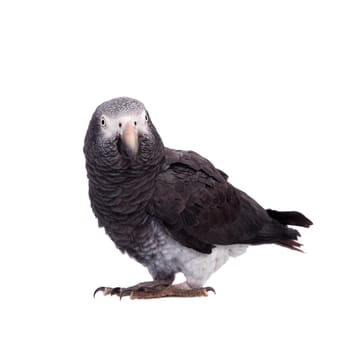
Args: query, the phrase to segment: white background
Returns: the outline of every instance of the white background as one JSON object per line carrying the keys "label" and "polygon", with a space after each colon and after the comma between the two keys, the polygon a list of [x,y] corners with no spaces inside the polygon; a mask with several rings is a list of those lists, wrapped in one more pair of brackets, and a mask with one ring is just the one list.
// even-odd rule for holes
{"label": "white background", "polygon": [[[247,1],[80,1],[3,1],[0,6],[1,161],[0,310],[0,349],[40,349],[163,348],[302,349],[320,348],[349,349],[349,213],[349,142],[350,50],[350,13],[346,1]],[[302,231],[306,255],[275,246],[251,247],[244,256],[228,263],[209,280],[208,284],[216,288],[218,295],[202,299],[134,301],[99,296],[94,300],[91,293],[99,285],[126,286],[149,278],[146,269],[117,251],[97,223],[90,209],[82,148],[87,125],[96,106],[105,100],[122,95],[133,97],[144,102],[166,145],[175,148],[196,150],[230,175],[231,182],[248,193],[266,207],[284,210],[301,210],[316,223],[311,229]]]}

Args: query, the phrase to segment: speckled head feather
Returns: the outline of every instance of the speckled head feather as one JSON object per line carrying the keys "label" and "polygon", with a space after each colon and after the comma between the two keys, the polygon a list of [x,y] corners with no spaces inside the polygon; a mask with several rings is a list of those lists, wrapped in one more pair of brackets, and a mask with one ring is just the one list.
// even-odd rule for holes
{"label": "speckled head feather", "polygon": [[127,115],[134,114],[139,114],[145,111],[145,107],[142,102],[132,98],[126,97],[118,97],[103,103],[97,107],[96,112],[103,114],[110,115],[129,114]]}

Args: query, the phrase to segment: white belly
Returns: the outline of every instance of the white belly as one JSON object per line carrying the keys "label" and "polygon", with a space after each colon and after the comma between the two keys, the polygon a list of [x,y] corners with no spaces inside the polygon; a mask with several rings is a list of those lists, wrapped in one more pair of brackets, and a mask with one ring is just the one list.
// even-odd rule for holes
{"label": "white belly", "polygon": [[244,253],[249,245],[238,244],[223,246],[218,246],[213,249],[211,254],[204,254],[183,246],[172,240],[172,241],[165,250],[167,257],[171,262],[172,264],[176,265],[177,271],[181,272],[185,275],[187,282],[191,287],[196,288],[202,287],[213,273],[219,269],[231,257],[236,257]]}

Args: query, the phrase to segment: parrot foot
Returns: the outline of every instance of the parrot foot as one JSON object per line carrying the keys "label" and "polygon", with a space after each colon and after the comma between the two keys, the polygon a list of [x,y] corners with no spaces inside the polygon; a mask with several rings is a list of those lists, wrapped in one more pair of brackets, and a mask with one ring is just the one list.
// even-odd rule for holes
{"label": "parrot foot", "polygon": [[192,288],[188,286],[186,282],[180,284],[172,285],[172,280],[165,280],[163,281],[153,281],[140,283],[128,288],[122,288],[118,287],[114,288],[106,287],[100,287],[96,289],[94,293],[94,298],[97,292],[102,291],[104,295],[116,295],[120,297],[120,299],[128,295],[132,299],[152,299],[168,297],[193,297],[208,296],[208,293],[211,292],[216,293],[212,287]]}
{"label": "parrot foot", "polygon": [[113,288],[109,287],[100,287],[95,290],[93,294],[93,298],[99,292],[103,292],[104,295],[116,295],[120,297],[120,299],[125,296],[131,296],[135,292],[139,292],[148,293],[160,290],[170,286],[173,280],[157,280],[153,281],[143,282],[127,288],[117,287]]}

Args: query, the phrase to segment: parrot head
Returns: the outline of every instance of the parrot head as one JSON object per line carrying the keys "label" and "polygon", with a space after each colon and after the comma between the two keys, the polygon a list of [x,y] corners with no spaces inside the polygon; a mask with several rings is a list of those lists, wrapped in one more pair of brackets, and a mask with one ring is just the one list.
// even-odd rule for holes
{"label": "parrot head", "polygon": [[162,142],[156,130],[151,121],[148,113],[143,104],[137,100],[126,97],[120,97],[105,102],[98,106],[91,119],[85,139],[84,150],[85,154],[93,152],[96,157],[121,158],[130,162],[139,161],[148,161],[155,149],[159,150],[163,148]]}

